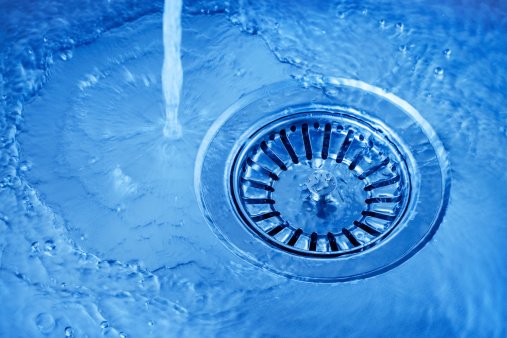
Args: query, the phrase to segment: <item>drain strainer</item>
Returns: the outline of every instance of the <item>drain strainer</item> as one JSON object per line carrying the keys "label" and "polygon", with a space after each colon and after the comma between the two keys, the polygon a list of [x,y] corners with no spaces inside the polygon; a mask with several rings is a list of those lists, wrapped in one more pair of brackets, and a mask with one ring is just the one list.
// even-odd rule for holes
{"label": "drain strainer", "polygon": [[410,180],[402,154],[388,138],[386,132],[374,128],[365,121],[342,114],[321,111],[297,113],[260,128],[235,158],[231,175],[231,186],[237,211],[247,225],[269,242],[295,254],[327,257],[358,252],[381,241],[399,222],[407,205],[410,194]]}
{"label": "drain strainer", "polygon": [[301,279],[320,281],[339,281],[365,277],[384,271],[406,259],[420,248],[431,237],[442,218],[447,199],[449,185],[443,149],[429,126],[412,107],[398,98],[384,94],[378,89],[356,81],[334,79],[325,92],[317,88],[303,88],[291,83],[282,83],[258,91],[231,108],[211,129],[201,149],[196,168],[196,187],[202,208],[216,233],[239,255],[256,264],[285,275]]}

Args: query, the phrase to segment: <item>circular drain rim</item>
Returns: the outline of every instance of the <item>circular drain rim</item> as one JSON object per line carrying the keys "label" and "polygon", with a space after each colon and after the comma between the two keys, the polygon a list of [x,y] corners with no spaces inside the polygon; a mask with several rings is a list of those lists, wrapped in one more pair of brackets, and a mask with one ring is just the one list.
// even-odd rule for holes
{"label": "circular drain rim", "polygon": [[[356,253],[377,245],[391,233],[404,215],[409,199],[411,186],[409,173],[403,156],[396,145],[390,140],[388,131],[375,128],[367,121],[336,112],[327,112],[316,109],[287,116],[259,128],[239,151],[233,162],[230,179],[231,191],[237,214],[257,235],[278,248],[295,254],[326,258]],[[336,163],[336,173],[345,166],[347,171],[354,173],[355,178],[364,184],[364,191],[369,194],[358,220],[354,220],[353,224],[344,224],[340,232],[330,231],[322,235],[320,231],[306,232],[307,224],[292,225],[277,208],[275,186],[291,168],[300,166],[319,167],[330,163],[331,169]],[[389,189],[391,195],[372,195],[373,191]],[[383,177],[382,170],[389,172],[389,177]],[[385,208],[393,203],[389,211]],[[322,145],[321,153],[318,145]],[[368,158],[372,162],[365,163]],[[254,210],[254,215],[248,210]]]}
{"label": "circular drain rim", "polygon": [[[449,197],[450,185],[449,168],[444,148],[432,128],[413,107],[401,99],[378,88],[357,80],[327,78],[322,88],[301,86],[293,81],[282,82],[262,88],[242,98],[217,119],[206,135],[199,151],[195,168],[195,188],[200,207],[212,230],[232,252],[255,265],[287,277],[316,282],[337,282],[369,277],[389,270],[405,261],[422,248],[432,237],[444,217]],[[236,214],[229,190],[229,179],[235,155],[241,147],[258,128],[284,116],[317,109],[348,114],[371,122],[373,126],[379,126],[381,130],[389,130],[406,157],[410,167],[412,189],[410,195],[410,204],[406,210],[407,216],[380,245],[353,255],[346,255],[323,259],[276,250],[253,232]]]}

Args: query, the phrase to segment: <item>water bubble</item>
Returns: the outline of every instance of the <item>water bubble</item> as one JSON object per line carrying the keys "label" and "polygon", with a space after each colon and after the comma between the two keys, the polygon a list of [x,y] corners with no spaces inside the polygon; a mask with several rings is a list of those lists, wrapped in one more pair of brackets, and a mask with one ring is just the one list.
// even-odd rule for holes
{"label": "water bubble", "polygon": [[383,28],[385,27],[385,23],[386,23],[384,19],[380,19],[379,22],[380,27]]}
{"label": "water bubble", "polygon": [[5,215],[0,214],[0,220],[4,222],[7,225],[9,225],[9,217]]}
{"label": "water bubble", "polygon": [[152,321],[148,321],[148,325],[150,326],[153,326],[154,324],[154,322]]}
{"label": "water bubble", "polygon": [[400,32],[404,30],[404,24],[400,22],[397,22],[395,26]]}
{"label": "water bubble", "polygon": [[50,314],[46,313],[40,313],[36,316],[35,320],[35,323],[41,333],[46,334],[50,333],[53,330],[55,326],[55,322],[53,318]]}
{"label": "water bubble", "polygon": [[31,248],[32,252],[36,252],[35,253],[39,252],[39,250],[40,246],[38,241],[36,241],[31,244]]}
{"label": "water bubble", "polygon": [[52,254],[56,248],[56,246],[53,240],[47,240],[44,245],[44,250],[46,254],[52,255]]}
{"label": "water bubble", "polygon": [[325,95],[329,96],[330,97],[334,97],[338,96],[339,92],[337,90],[333,89],[326,88],[325,91]]}
{"label": "water bubble", "polygon": [[401,53],[406,54],[407,50],[407,46],[405,45],[400,45],[402,46],[398,46],[400,47],[398,48]]}
{"label": "water bubble", "polygon": [[64,61],[70,60],[73,56],[73,52],[70,50],[60,53],[60,58]]}
{"label": "water bubble", "polygon": [[183,226],[184,224],[184,223],[183,219],[182,219],[178,220],[178,221],[171,224],[172,226],[177,227],[178,227],[178,228]]}
{"label": "water bubble", "polygon": [[447,48],[443,50],[443,54],[447,57],[450,57],[452,53],[451,49]]}
{"label": "water bubble", "polygon": [[105,329],[109,327],[109,323],[107,321],[103,321],[100,323],[100,327],[103,329]]}
{"label": "water bubble", "polygon": [[239,69],[233,74],[238,77],[242,77],[246,74],[246,70],[241,68],[242,69]]}
{"label": "water bubble", "polygon": [[363,9],[362,12],[363,15],[367,15],[368,13],[368,9]]}
{"label": "water bubble", "polygon": [[300,64],[302,63],[302,59],[296,56],[296,57],[293,58],[293,62],[296,64]]}
{"label": "water bubble", "polygon": [[72,327],[69,326],[64,329],[65,337],[73,337],[73,331]]}
{"label": "water bubble", "polygon": [[119,335],[120,338],[127,338],[127,334],[123,332],[120,332]]}
{"label": "water bubble", "polygon": [[444,75],[444,71],[443,68],[439,67],[436,67],[434,70],[434,74],[436,78],[441,79],[442,79]]}

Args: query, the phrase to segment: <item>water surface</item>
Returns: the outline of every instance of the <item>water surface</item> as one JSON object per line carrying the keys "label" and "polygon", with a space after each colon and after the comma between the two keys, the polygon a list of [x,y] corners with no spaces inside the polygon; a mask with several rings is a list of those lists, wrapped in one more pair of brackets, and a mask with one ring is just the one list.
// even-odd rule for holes
{"label": "water surface", "polygon": [[[163,3],[97,2],[87,5],[56,1],[2,4],[1,25],[0,192],[0,319],[1,336],[112,336],[307,336],[476,336],[499,337],[506,336],[507,298],[506,248],[506,193],[507,101],[507,12],[504,4],[451,1],[379,2],[310,1],[298,4],[289,1],[191,2],[183,3],[181,52],[184,75],[179,111],[184,134],[177,142],[161,138],[166,119],[161,74],[164,55],[162,28]],[[303,86],[322,85],[323,77],[356,78],[393,93],[412,104],[435,129],[447,150],[452,172],[451,200],[445,218],[433,240],[403,265],[376,277],[351,283],[319,284],[291,280],[254,267],[234,255],[214,236],[200,213],[194,193],[193,170],[197,150],[206,131],[217,117],[240,97],[267,84],[292,78]]]}

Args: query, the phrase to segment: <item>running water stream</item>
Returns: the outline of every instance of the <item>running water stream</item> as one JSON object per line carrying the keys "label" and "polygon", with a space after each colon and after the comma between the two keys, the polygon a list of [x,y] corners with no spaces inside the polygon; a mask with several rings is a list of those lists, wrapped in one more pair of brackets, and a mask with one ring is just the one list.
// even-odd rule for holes
{"label": "running water stream", "polygon": [[164,135],[169,138],[179,138],[181,135],[181,127],[178,120],[178,112],[183,75],[180,55],[181,33],[181,13],[182,5],[181,0],[166,0],[164,5],[163,26],[164,59],[162,71],[162,83],[165,105],[166,120],[164,130]]}

